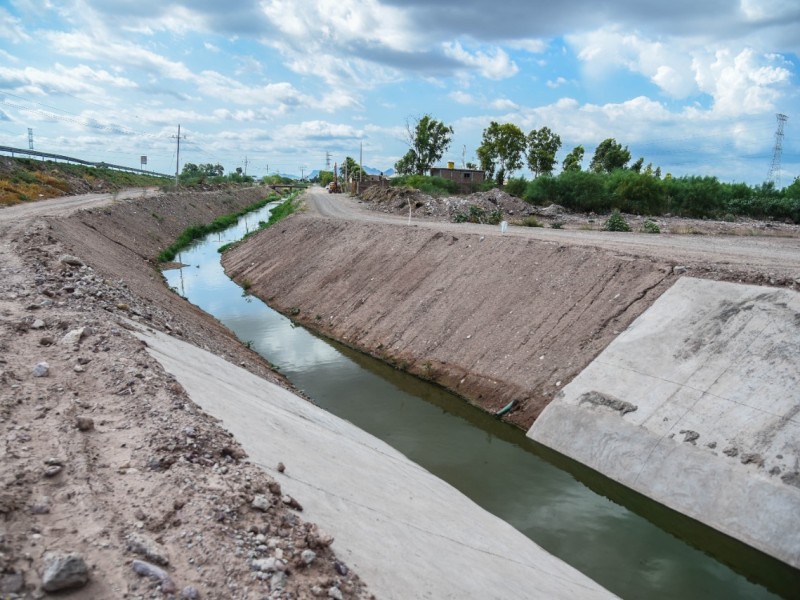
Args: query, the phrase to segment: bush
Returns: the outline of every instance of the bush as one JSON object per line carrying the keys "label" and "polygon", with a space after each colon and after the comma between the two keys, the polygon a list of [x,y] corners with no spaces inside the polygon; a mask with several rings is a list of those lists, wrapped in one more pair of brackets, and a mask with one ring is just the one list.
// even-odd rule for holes
{"label": "bush", "polygon": [[551,228],[556,229],[562,229],[563,227],[563,223],[559,222],[555,222],[551,223]]}
{"label": "bush", "polygon": [[649,220],[645,220],[642,226],[642,231],[646,233],[658,234],[660,233],[660,229],[657,223],[648,219]]}
{"label": "bush", "polygon": [[505,191],[509,194],[518,198],[522,198],[526,190],[528,184],[527,180],[523,176],[518,178],[510,178],[505,186]]}
{"label": "bush", "polygon": [[541,221],[540,221],[534,216],[527,216],[520,221],[520,225],[528,227],[544,227]]}
{"label": "bush", "polygon": [[614,210],[610,216],[605,222],[602,228],[607,231],[626,232],[630,232],[631,230],[630,226],[618,210]]}
{"label": "bush", "polygon": [[417,175],[408,175],[393,178],[390,183],[391,187],[408,186],[433,196],[451,194],[457,193],[459,189],[457,183],[451,180],[440,177],[436,177]]}

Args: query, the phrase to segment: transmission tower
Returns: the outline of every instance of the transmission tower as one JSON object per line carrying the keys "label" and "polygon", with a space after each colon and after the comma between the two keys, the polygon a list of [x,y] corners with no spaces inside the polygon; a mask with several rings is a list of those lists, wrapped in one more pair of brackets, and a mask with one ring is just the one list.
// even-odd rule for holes
{"label": "transmission tower", "polygon": [[28,128],[28,137],[29,149],[32,150],[34,149],[33,136],[33,130],[32,128]]}
{"label": "transmission tower", "polygon": [[327,151],[326,152],[326,169],[327,171],[330,167],[331,153]]}
{"label": "transmission tower", "polygon": [[784,125],[788,119],[787,115],[778,113],[776,114],[777,122],[777,127],[775,135],[775,141],[772,161],[769,173],[768,180],[774,183],[778,188],[780,184],[781,158],[782,150],[782,143],[784,135]]}

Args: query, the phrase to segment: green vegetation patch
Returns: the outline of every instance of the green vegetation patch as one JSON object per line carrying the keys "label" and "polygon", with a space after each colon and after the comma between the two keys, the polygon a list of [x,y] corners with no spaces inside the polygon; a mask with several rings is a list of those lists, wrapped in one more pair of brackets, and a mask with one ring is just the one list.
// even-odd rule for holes
{"label": "green vegetation patch", "polygon": [[208,224],[202,225],[193,225],[185,229],[174,243],[160,253],[157,259],[161,262],[171,262],[181,250],[187,247],[193,242],[201,238],[210,233],[222,231],[236,224],[239,218],[249,213],[264,207],[269,203],[276,201],[278,195],[270,194],[271,195],[251,205],[236,213],[222,216]]}
{"label": "green vegetation patch", "polygon": [[436,177],[420,175],[406,175],[393,178],[390,184],[392,187],[405,186],[411,187],[432,196],[437,196],[455,194],[459,191],[458,184],[451,180],[440,177]]}

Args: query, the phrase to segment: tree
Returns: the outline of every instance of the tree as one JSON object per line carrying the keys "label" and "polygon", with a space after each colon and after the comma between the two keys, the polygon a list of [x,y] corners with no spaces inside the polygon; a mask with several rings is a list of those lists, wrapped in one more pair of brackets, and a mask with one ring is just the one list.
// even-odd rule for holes
{"label": "tree", "polygon": [[426,114],[415,121],[413,125],[409,120],[406,124],[408,144],[412,147],[395,165],[395,170],[402,174],[411,174],[424,175],[443,155],[449,146],[453,132],[452,128]]}
{"label": "tree", "polygon": [[341,177],[350,181],[358,180],[361,173],[361,168],[352,157],[348,156],[339,168]]}
{"label": "tree", "polygon": [[198,177],[201,173],[199,168],[197,164],[191,163],[185,163],[181,173],[181,177]]}
{"label": "tree", "polygon": [[527,162],[530,169],[536,178],[541,174],[551,174],[555,164],[555,156],[561,146],[561,137],[554,133],[547,127],[543,127],[538,130],[532,130],[527,137],[527,145],[528,149],[527,158]]}
{"label": "tree", "polygon": [[507,172],[510,174],[523,166],[522,159],[526,144],[525,135],[520,128],[513,124],[502,124],[492,121],[488,127],[484,129],[481,146],[476,150],[482,168],[490,178],[497,172],[497,184],[502,186]]}
{"label": "tree", "polygon": [[409,175],[415,173],[415,161],[416,155],[413,150],[409,150],[400,160],[396,162],[394,166],[396,173],[403,175]]}
{"label": "tree", "polygon": [[327,185],[333,181],[334,175],[332,171],[320,171],[318,175],[320,185],[323,187],[327,187]]}
{"label": "tree", "polygon": [[623,147],[612,138],[608,138],[599,144],[596,149],[590,165],[590,169],[595,172],[600,173],[604,172],[609,173],[618,169],[624,169],[631,157],[628,147]]}
{"label": "tree", "polygon": [[643,165],[644,158],[642,157],[641,157],[630,166],[630,170],[631,170],[637,173],[640,173]]}
{"label": "tree", "polygon": [[578,145],[569,153],[567,155],[562,163],[562,170],[566,172],[572,172],[581,171],[581,166],[584,156],[585,151],[582,145]]}

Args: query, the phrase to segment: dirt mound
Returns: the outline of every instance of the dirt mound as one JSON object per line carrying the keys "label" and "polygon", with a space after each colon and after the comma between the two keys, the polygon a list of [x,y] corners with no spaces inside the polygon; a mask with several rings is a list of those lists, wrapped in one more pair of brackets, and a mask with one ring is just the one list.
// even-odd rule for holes
{"label": "dirt mound", "polygon": [[412,216],[448,220],[452,221],[470,215],[472,206],[478,208],[482,213],[487,215],[499,210],[502,218],[507,220],[533,213],[532,207],[520,199],[512,196],[502,190],[494,189],[483,192],[478,192],[465,196],[431,196],[409,187],[395,187],[381,188],[374,185],[359,196],[371,210],[395,214],[408,214],[410,204]]}

